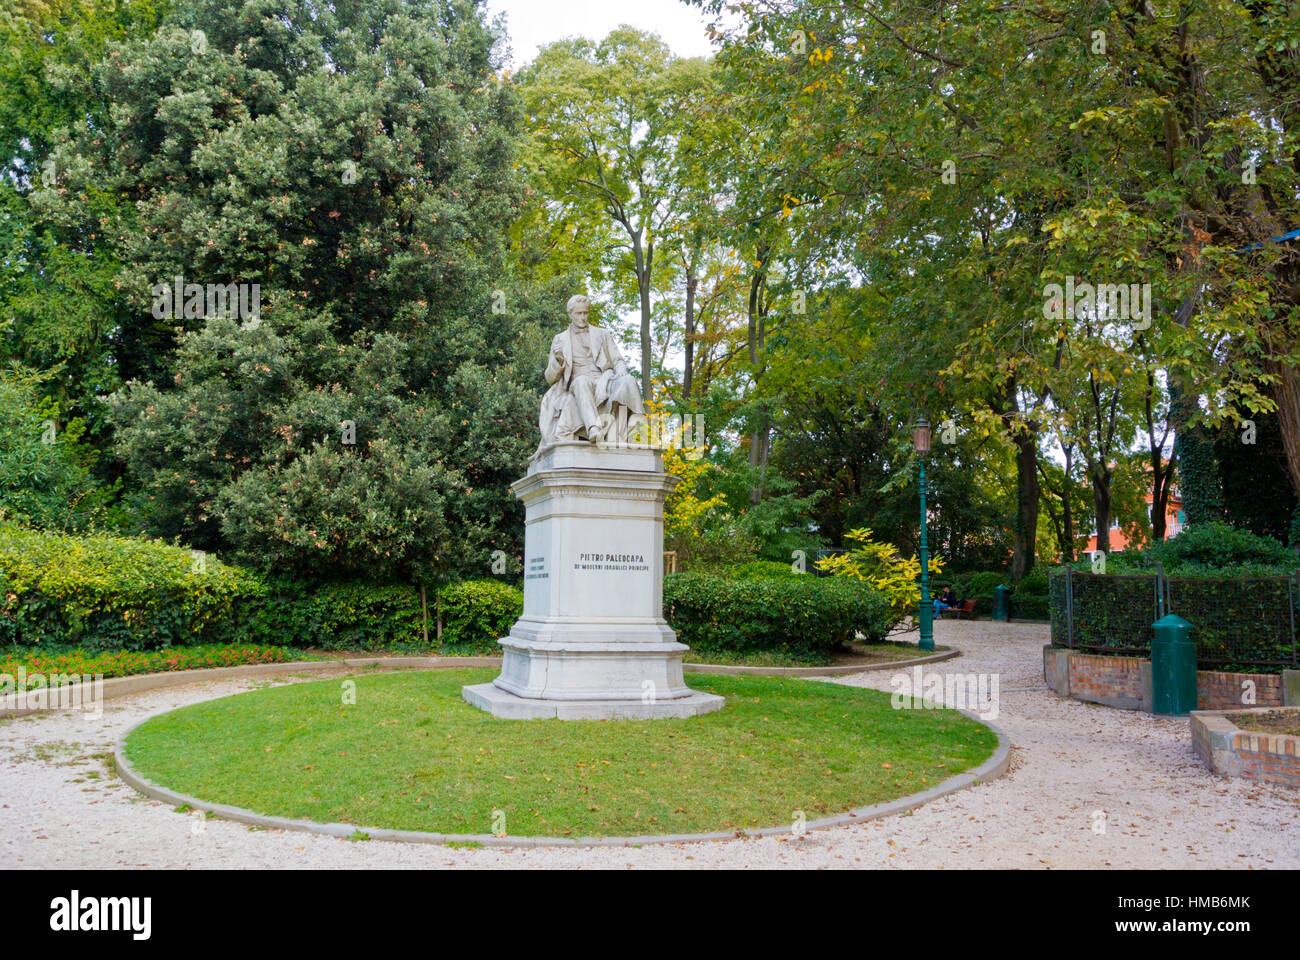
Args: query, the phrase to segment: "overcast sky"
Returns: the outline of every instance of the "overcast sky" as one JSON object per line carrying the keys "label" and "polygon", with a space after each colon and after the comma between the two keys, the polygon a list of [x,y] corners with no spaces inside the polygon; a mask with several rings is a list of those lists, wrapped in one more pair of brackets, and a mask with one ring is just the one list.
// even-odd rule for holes
{"label": "overcast sky", "polygon": [[488,0],[489,19],[501,13],[507,15],[510,44],[513,55],[510,62],[511,69],[517,69],[531,60],[541,46],[564,37],[579,35],[600,40],[614,28],[624,23],[658,34],[678,56],[703,56],[712,52],[705,29],[706,17],[700,9],[677,0]]}

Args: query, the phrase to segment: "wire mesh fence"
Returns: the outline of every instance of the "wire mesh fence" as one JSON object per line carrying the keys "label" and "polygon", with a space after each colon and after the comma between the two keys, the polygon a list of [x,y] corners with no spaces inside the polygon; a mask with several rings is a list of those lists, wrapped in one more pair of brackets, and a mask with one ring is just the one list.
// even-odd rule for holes
{"label": "wire mesh fence", "polygon": [[1169,613],[1176,614],[1192,624],[1191,638],[1197,645],[1198,666],[1217,668],[1277,668],[1297,666],[1297,609],[1300,605],[1300,570],[1288,577],[1168,577],[1159,567],[1155,574],[1095,574],[1066,567],[1053,570],[1049,579],[1049,604],[1053,645],[1111,655],[1149,656],[1154,622]]}

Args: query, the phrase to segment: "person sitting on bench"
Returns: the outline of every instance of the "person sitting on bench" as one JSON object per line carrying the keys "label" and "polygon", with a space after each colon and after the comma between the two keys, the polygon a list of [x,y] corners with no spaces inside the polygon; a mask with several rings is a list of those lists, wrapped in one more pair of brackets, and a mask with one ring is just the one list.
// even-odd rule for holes
{"label": "person sitting on bench", "polygon": [[942,610],[952,609],[960,606],[962,602],[955,593],[951,585],[949,585],[941,596],[934,601],[934,612],[937,616]]}

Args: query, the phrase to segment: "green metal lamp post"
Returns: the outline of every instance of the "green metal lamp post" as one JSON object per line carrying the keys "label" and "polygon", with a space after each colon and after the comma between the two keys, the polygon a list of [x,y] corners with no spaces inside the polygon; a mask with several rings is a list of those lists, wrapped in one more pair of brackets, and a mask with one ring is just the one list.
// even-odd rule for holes
{"label": "green metal lamp post", "polygon": [[921,591],[919,618],[919,650],[934,651],[933,626],[933,607],[929,587],[926,495],[924,461],[930,450],[931,432],[928,420],[923,416],[919,416],[912,428],[914,448],[919,457],[920,471],[920,535]]}

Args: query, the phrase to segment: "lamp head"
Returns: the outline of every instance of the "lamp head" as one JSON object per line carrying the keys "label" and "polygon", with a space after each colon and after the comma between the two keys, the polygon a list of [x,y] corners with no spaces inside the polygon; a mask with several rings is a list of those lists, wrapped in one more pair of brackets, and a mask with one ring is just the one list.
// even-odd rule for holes
{"label": "lamp head", "polygon": [[928,421],[923,415],[918,417],[912,427],[911,432],[915,451],[923,457],[929,453],[931,444],[931,429]]}

